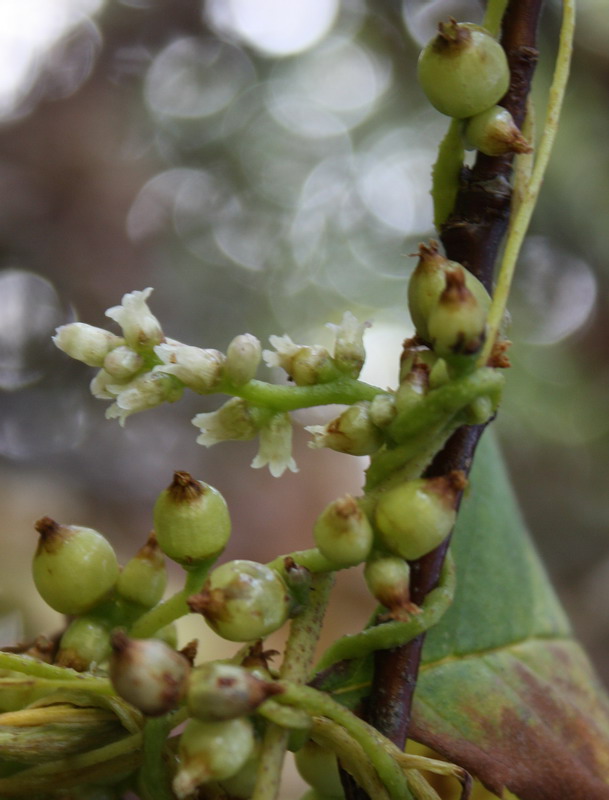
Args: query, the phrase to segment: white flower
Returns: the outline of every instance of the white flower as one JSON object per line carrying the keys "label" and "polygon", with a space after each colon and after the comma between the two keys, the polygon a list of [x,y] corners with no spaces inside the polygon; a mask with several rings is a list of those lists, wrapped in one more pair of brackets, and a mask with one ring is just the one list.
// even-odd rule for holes
{"label": "white flower", "polygon": [[127,384],[123,385],[109,385],[105,387],[108,392],[116,397],[115,403],[106,410],[106,419],[118,418],[122,427],[127,417],[133,413],[155,407],[165,402],[173,402],[179,399],[183,391],[183,387],[178,384],[172,377],[158,373],[145,373]]}
{"label": "white flower", "polygon": [[120,306],[114,306],[106,311],[106,315],[120,325],[128,345],[134,348],[148,348],[161,342],[164,338],[160,323],[151,312],[146,301],[154,289],[148,288],[142,291],[135,291],[124,295]]}
{"label": "white flower", "polygon": [[209,447],[219,442],[229,440],[248,440],[254,438],[258,432],[259,427],[253,417],[252,411],[246,401],[240,398],[233,398],[217,410],[209,413],[200,413],[193,418],[192,423],[201,429],[201,434],[196,438],[197,443]]}
{"label": "white flower", "polygon": [[120,382],[127,381],[140,371],[144,365],[143,357],[127,346],[120,346],[109,352],[103,363],[104,370],[112,376],[115,382]]}
{"label": "white flower", "polygon": [[261,359],[261,348],[260,341],[253,335],[247,333],[235,337],[230,343],[227,349],[226,372],[226,377],[236,386],[242,386],[254,377]]}
{"label": "white flower", "polygon": [[124,343],[123,339],[106,330],[80,322],[76,322],[56,328],[56,335],[52,337],[54,344],[69,356],[90,366],[101,367],[107,354],[115,348]]}
{"label": "white flower", "polygon": [[356,318],[350,311],[344,313],[340,326],[328,322],[326,326],[335,333],[336,337],[334,352],[334,359],[341,370],[347,372],[353,377],[357,377],[361,371],[365,360],[365,349],[363,343],[363,337],[365,329],[372,326],[370,322],[359,323]]}
{"label": "white flower", "polygon": [[153,373],[161,373],[174,376],[192,390],[199,393],[207,393],[215,389],[222,377],[223,369],[226,358],[220,351],[212,349],[204,349],[184,344],[171,340],[155,347],[154,351],[163,363],[154,368]]}
{"label": "white flower", "polygon": [[278,413],[273,416],[267,425],[260,430],[260,443],[259,452],[251,464],[252,468],[260,468],[268,464],[272,476],[280,477],[286,469],[297,473],[298,469],[291,454],[292,442],[292,425],[288,413]]}
{"label": "white flower", "polygon": [[320,345],[308,346],[295,344],[288,335],[280,336],[271,335],[268,339],[276,351],[264,350],[262,354],[265,363],[270,367],[282,367],[297,385],[310,385],[327,381],[336,376],[331,357],[327,349]]}
{"label": "white flower", "polygon": [[[110,399],[114,400],[120,391],[125,386],[115,386],[118,382],[117,378],[111,375],[102,368],[95,375],[90,384],[90,390],[94,397],[101,399]],[[110,386],[117,391],[110,391]]]}

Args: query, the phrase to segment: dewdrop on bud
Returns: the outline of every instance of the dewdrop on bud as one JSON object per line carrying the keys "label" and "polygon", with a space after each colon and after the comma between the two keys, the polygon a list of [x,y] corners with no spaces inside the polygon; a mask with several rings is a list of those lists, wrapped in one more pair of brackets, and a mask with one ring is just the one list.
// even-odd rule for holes
{"label": "dewdrop on bud", "polygon": [[101,620],[91,616],[82,616],[72,621],[62,636],[55,663],[60,666],[70,668],[80,672],[87,671],[105,661],[110,653],[110,631],[107,625]]}
{"label": "dewdrop on bud", "polygon": [[281,367],[296,384],[301,386],[327,382],[337,376],[336,368],[328,350],[322,346],[312,346],[296,345],[288,335],[280,336],[269,336],[269,341],[276,351],[264,350],[262,354],[266,364],[270,367]]}
{"label": "dewdrop on bud", "polygon": [[[461,265],[447,259],[439,252],[437,242],[431,241],[429,245],[421,244],[418,249],[419,261],[410,279],[408,289],[408,305],[412,320],[418,336],[426,343],[430,343],[430,336],[428,328],[428,322],[431,312],[437,305],[440,296],[446,288],[446,273],[456,269],[463,269]],[[465,284],[468,289],[475,297],[486,315],[490,306],[490,296],[480,281],[469,271],[463,270],[465,277]],[[425,356],[421,353],[421,357],[425,361]]]}
{"label": "dewdrop on bud", "polygon": [[204,349],[172,341],[167,341],[154,347],[154,352],[163,363],[154,367],[153,372],[168,375],[172,375],[193,391],[203,394],[213,392],[218,386],[223,376],[223,370],[226,358],[220,351],[213,349]]}
{"label": "dewdrop on bud", "polygon": [[532,148],[516,125],[510,112],[505,108],[496,105],[472,117],[466,121],[464,131],[465,143],[467,147],[477,150],[489,156],[500,156],[511,152],[518,153],[532,153]]}
{"label": "dewdrop on bud", "polygon": [[56,328],[56,334],[52,338],[55,345],[69,356],[84,363],[89,366],[101,367],[107,354],[115,348],[123,344],[124,340],[108,331],[80,322],[76,322]]}
{"label": "dewdrop on bud", "polygon": [[47,604],[60,613],[75,615],[83,614],[102,601],[115,585],[119,572],[116,555],[110,543],[97,531],[86,527],[62,525],[45,516],[34,525],[40,536],[32,567],[34,581],[38,591]]}
{"label": "dewdrop on bud", "polygon": [[103,364],[103,368],[107,374],[120,383],[127,382],[138,372],[144,367],[144,359],[137,352],[126,346],[119,346],[112,350],[105,358]]}
{"label": "dewdrop on bud", "polygon": [[465,281],[465,271],[461,266],[446,272],[446,287],[438,299],[437,303],[430,313],[428,320],[429,336],[435,353],[450,363],[463,356],[471,356],[477,354],[485,341],[486,319],[486,311],[468,288]]}
{"label": "dewdrop on bud", "polygon": [[210,662],[194,669],[190,675],[187,692],[187,704],[190,716],[203,721],[215,721],[226,720],[248,715],[269,697],[282,691],[277,684],[259,679],[243,667],[217,662]]}
{"label": "dewdrop on bud", "polygon": [[373,540],[373,532],[366,515],[352,496],[347,495],[336,500],[327,506],[318,518],[314,526],[314,536],[315,542],[322,555],[339,568],[350,567],[365,561],[371,549]]}
{"label": "dewdrop on bud", "polygon": [[151,533],[146,543],[137,553],[123,568],[119,576],[116,586],[118,593],[127,600],[147,608],[152,608],[161,600],[167,584],[167,572],[164,558],[157,541],[155,534]]}
{"label": "dewdrop on bud", "polygon": [[227,349],[225,368],[225,378],[235,386],[242,386],[254,378],[261,360],[262,354],[260,341],[253,335],[247,333],[235,337],[230,343]]}
{"label": "dewdrop on bud", "polygon": [[192,719],[188,721],[180,737],[178,749],[179,767],[172,784],[173,790],[179,800],[189,797],[199,785],[212,781],[221,781],[236,775],[250,758],[255,746],[254,730],[250,721],[242,718],[217,722],[204,722]]}
{"label": "dewdrop on bud", "polygon": [[127,344],[134,349],[150,349],[163,340],[163,332],[160,323],[151,312],[146,302],[154,289],[148,288],[142,291],[135,291],[124,295],[120,306],[114,306],[106,311],[106,316],[118,323],[122,329]]}
{"label": "dewdrop on bud", "polygon": [[191,611],[202,614],[211,628],[220,636],[231,641],[246,642],[263,638],[281,627],[289,617],[291,603],[287,587],[280,575],[266,565],[246,560],[234,560],[217,567],[210,575],[201,593],[190,597],[187,602]]}
{"label": "dewdrop on bud", "polygon": [[373,454],[383,445],[383,433],[370,419],[369,403],[363,402],[351,406],[337,418],[324,426],[309,426],[304,429],[313,434],[313,440],[309,446],[315,449],[325,447],[347,454],[359,456]]}
{"label": "dewdrop on bud", "polygon": [[506,55],[500,43],[483,28],[469,23],[458,23],[453,19],[446,23],[440,23],[439,32],[424,48],[419,58],[417,71],[420,84],[432,105],[442,113],[455,118],[467,118],[484,111],[499,101],[509,87],[510,73]]}
{"label": "dewdrop on bud", "polygon": [[160,547],[166,555],[184,566],[191,565],[219,554],[227,544],[231,530],[231,521],[225,500],[217,489],[201,481],[196,480],[187,472],[179,471],[174,474],[173,480],[169,487],[161,492],[155,504],[153,512],[155,533]]}
{"label": "dewdrop on bud", "polygon": [[422,478],[407,482],[389,490],[381,496],[375,511],[375,520],[383,546],[391,553],[408,560],[415,560],[434,550],[450,533],[456,520],[456,506],[458,497],[465,485],[465,479],[460,471],[455,471],[446,476],[428,479]]}
{"label": "dewdrop on bud", "polygon": [[375,557],[368,561],[364,570],[364,577],[369,590],[373,597],[381,604],[390,610],[408,607],[410,599],[410,567],[404,559],[396,556],[383,556]]}
{"label": "dewdrop on bud", "polygon": [[167,713],[176,707],[185,695],[188,676],[191,668],[187,659],[158,639],[131,639],[123,631],[115,631],[111,637],[112,654],[109,665],[109,677],[116,692],[125,700],[147,716],[157,716]]}
{"label": "dewdrop on bud", "polygon": [[365,361],[366,353],[363,342],[364,331],[372,325],[368,322],[359,323],[354,315],[346,311],[339,326],[328,322],[326,326],[335,332],[336,338],[333,357],[336,365],[340,370],[354,378],[358,378]]}

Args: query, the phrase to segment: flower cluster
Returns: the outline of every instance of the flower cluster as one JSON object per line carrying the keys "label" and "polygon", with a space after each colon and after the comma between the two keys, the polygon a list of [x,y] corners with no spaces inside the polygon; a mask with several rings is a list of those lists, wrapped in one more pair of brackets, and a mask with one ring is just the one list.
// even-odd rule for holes
{"label": "flower cluster", "polygon": [[287,412],[248,399],[247,387],[254,378],[262,357],[269,367],[282,367],[298,386],[309,386],[347,377],[356,379],[364,363],[363,333],[368,323],[361,324],[347,311],[340,325],[329,325],[337,336],[333,354],[324,347],[297,345],[287,336],[271,336],[270,340],[275,349],[262,351],[259,340],[250,334],[237,335],[229,344],[226,353],[188,345],[165,336],[160,323],[146,304],[153,290],[148,288],[123,295],[121,305],[110,308],[105,314],[120,326],[122,336],[79,322],[59,327],[53,342],[71,357],[99,369],[90,386],[94,397],[113,401],[106,413],[107,419],[117,419],[122,426],[131,414],[179,399],[186,387],[200,394],[221,393],[236,395],[214,412],[197,414],[191,422],[201,430],[196,442],[208,447],[225,440],[250,440],[259,435],[260,449],[252,464],[255,469],[268,465],[272,476],[280,476],[287,470],[298,471],[292,455],[292,421]]}

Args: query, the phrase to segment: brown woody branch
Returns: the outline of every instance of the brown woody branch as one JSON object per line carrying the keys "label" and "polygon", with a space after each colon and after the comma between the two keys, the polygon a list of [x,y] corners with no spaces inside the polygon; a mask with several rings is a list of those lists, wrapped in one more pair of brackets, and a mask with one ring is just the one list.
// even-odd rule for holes
{"label": "brown woody branch", "polygon": [[[491,291],[494,265],[509,221],[511,193],[512,156],[492,157],[479,154],[472,169],[463,169],[460,188],[454,210],[441,231],[441,238],[448,258],[459,262],[476,275]],[[374,679],[365,711],[365,719],[402,748],[408,736],[413,696],[416,685],[424,639],[423,635],[403,647],[390,651],[379,651],[375,657]],[[522,125],[526,112],[526,104],[537,59],[536,40],[542,0],[510,0],[503,20],[501,41],[506,51],[511,71],[510,87],[502,103],[511,113],[518,126]],[[462,469],[467,475],[484,426],[462,427],[452,436],[425,473],[430,477],[446,474],[453,469]],[[411,565],[411,593],[413,601],[420,604],[428,592],[436,586],[449,541]],[[343,776],[347,800],[366,800],[368,796],[347,777]]]}

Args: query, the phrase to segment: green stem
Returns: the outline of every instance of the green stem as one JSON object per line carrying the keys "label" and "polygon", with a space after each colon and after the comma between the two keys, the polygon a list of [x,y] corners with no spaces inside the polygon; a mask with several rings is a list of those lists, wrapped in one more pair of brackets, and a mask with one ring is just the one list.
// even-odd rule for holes
{"label": "green stem", "polygon": [[194,567],[187,569],[187,576],[183,589],[141,616],[131,627],[130,634],[137,638],[147,638],[152,636],[159,630],[179,618],[190,612],[186,602],[189,597],[201,590],[210,569],[217,558],[216,557],[208,559]]}
{"label": "green stem", "polygon": [[113,690],[108,679],[94,676],[86,673],[80,673],[70,668],[53,665],[47,663],[23,654],[0,652],[0,670],[6,670],[44,679],[58,683],[60,686],[95,692],[105,694],[112,694]]}
{"label": "green stem", "polygon": [[279,684],[284,690],[282,694],[278,694],[275,698],[278,702],[299,707],[313,715],[325,717],[343,727],[362,748],[366,756],[375,769],[392,800],[406,800],[412,797],[408,787],[407,779],[400,767],[379,741],[380,734],[373,728],[326,694],[310,687],[280,681]]}
{"label": "green stem", "polygon": [[[293,620],[280,673],[282,678],[299,683],[305,681],[312,665],[316,646],[318,641],[329,596],[334,579],[332,574],[313,575],[309,603],[303,612]],[[282,767],[288,743],[288,731],[274,724],[269,724],[264,737],[257,772],[256,784],[251,800],[274,800],[278,795]]]}
{"label": "green stem", "polygon": [[179,712],[166,715],[158,718],[148,719],[143,730],[143,757],[138,776],[138,786],[143,800],[174,800],[174,795],[172,791],[170,774],[168,769],[167,756],[165,751],[167,739],[172,729],[186,717],[185,708]]}
{"label": "green stem", "polygon": [[488,0],[483,22],[483,26],[495,37],[499,35],[501,28],[501,24],[507,5],[508,0]]}
{"label": "green stem", "polygon": [[382,389],[349,377],[342,377],[327,383],[301,386],[275,385],[254,379],[241,387],[230,387],[230,394],[240,397],[255,405],[279,412],[290,411],[308,407],[331,404],[351,404],[362,401],[370,401],[379,394],[387,393]]}
{"label": "green stem", "polygon": [[266,565],[285,576],[285,558],[292,558],[298,565],[304,567],[314,574],[321,573],[329,573],[336,570],[336,565],[331,562],[323,556],[317,548],[311,548],[306,550],[298,551],[285,555],[278,556]]}
{"label": "green stem", "polygon": [[325,652],[316,666],[316,672],[325,669],[339,661],[366,657],[376,651],[396,648],[402,646],[430,628],[438,622],[450,605],[454,596],[455,584],[455,570],[454,561],[449,551],[441,572],[439,585],[427,595],[419,612],[406,621],[392,621],[372,626],[356,634],[344,636],[332,644]]}

